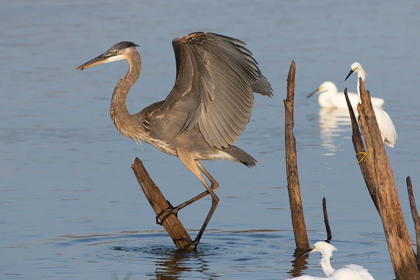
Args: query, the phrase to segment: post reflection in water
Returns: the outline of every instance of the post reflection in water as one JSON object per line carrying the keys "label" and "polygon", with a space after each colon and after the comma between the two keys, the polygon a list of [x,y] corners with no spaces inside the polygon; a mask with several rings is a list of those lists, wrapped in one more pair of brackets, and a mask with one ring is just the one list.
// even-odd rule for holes
{"label": "post reflection in water", "polygon": [[213,279],[221,277],[215,273],[209,271],[209,265],[207,260],[206,262],[206,255],[202,253],[194,251],[190,252],[183,251],[179,250],[174,250],[163,257],[159,257],[155,259],[156,267],[155,272],[154,279],[159,280],[165,279],[166,280],[185,279],[187,274],[199,274],[199,279]]}
{"label": "post reflection in water", "polygon": [[348,109],[326,108],[320,108],[319,115],[320,134],[321,144],[327,151],[324,155],[329,156],[335,155],[339,148],[334,142],[335,137],[340,136],[340,132],[351,130],[351,123]]}
{"label": "post reflection in water", "polygon": [[307,262],[306,260],[308,256],[309,255],[302,255],[307,249],[300,248],[296,248],[294,254],[293,253],[294,260],[290,262],[292,262],[292,269],[289,271],[287,272],[293,277],[297,277],[302,275],[302,271],[306,270],[308,267],[306,266]]}

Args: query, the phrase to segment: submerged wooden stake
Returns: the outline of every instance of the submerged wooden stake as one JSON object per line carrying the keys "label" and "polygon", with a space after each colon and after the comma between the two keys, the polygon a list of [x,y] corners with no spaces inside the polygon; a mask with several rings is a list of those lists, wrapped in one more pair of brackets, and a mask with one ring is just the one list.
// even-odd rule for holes
{"label": "submerged wooden stake", "polygon": [[[163,210],[168,208],[170,206],[159,189],[155,184],[146,170],[143,165],[139,158],[136,158],[133,165],[131,166],[140,185],[144,193],[155,213],[158,214]],[[178,249],[193,249],[187,246],[191,243],[191,239],[188,233],[176,215],[170,215],[162,224],[164,228],[172,239]]]}
{"label": "submerged wooden stake", "polygon": [[[394,271],[396,278],[405,280],[412,279],[420,279],[420,274],[418,269],[414,252],[411,246],[411,242],[402,213],[393,177],[393,173],[390,167],[372,105],[369,92],[365,90],[362,79],[359,78],[361,98],[361,104],[358,105],[360,127],[365,141],[368,157],[366,162],[359,164],[370,194],[373,200],[381,218]],[[360,151],[360,144],[353,141],[356,151]],[[353,113],[352,118],[352,125],[357,125]],[[351,104],[348,109],[351,111]],[[353,140],[356,138],[353,134]],[[364,142],[361,142],[362,147]]]}
{"label": "submerged wooden stake", "polygon": [[293,133],[294,121],[294,97],[295,75],[296,66],[294,61],[292,61],[287,80],[287,99],[283,100],[285,108],[285,135],[286,157],[287,184],[294,234],[296,246],[299,248],[309,248],[309,244],[306,229],[301,198],[298,174],[297,162],[296,141]]}

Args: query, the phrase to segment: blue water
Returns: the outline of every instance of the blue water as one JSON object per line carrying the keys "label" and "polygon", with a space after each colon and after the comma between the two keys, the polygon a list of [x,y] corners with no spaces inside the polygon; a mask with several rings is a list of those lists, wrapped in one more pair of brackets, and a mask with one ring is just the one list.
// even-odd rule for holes
{"label": "blue water", "polygon": [[[0,116],[0,279],[124,279],[285,279],[291,276],[294,244],[286,186],[284,150],[284,106],[287,73],[292,60],[296,60],[295,133],[297,141],[299,175],[308,234],[311,243],[325,239],[321,200],[326,196],[334,244],[340,250],[334,254],[333,267],[354,263],[367,267],[377,279],[394,279],[380,219],[369,196],[355,159],[346,112],[320,110],[315,98],[306,99],[307,95],[328,79],[335,82],[338,88],[356,91],[356,78],[343,82],[352,62],[359,61],[369,74],[365,87],[374,95],[385,99],[385,109],[393,119],[399,138],[394,149],[386,148],[410,235],[414,243],[414,233],[405,187],[405,176],[411,176],[416,197],[420,201],[420,155],[417,143],[420,136],[418,85],[420,78],[420,27],[420,4],[416,0],[384,3],[380,1],[225,1],[16,1],[3,2],[0,12],[1,109]],[[138,145],[119,134],[109,117],[110,98],[116,82],[128,70],[125,62],[103,65],[80,72],[73,71],[77,66],[102,53],[119,40],[129,40],[139,44],[143,64],[140,79],[128,98],[128,110],[133,113],[156,101],[163,100],[172,88],[175,78],[175,64],[171,39],[196,31],[209,31],[236,37],[246,42],[275,91],[274,99],[257,96],[251,121],[236,144],[260,161],[253,170],[232,162],[205,162],[204,166],[219,182],[220,202],[196,253],[177,252],[167,234],[154,221],[154,215],[137,182],[130,167],[135,157],[139,156],[154,180],[174,206],[203,191],[202,184],[174,157],[169,156],[146,144]],[[197,233],[211,204],[207,198],[180,211],[179,217],[193,237]],[[307,260],[305,274],[322,276],[318,254],[313,254]]]}

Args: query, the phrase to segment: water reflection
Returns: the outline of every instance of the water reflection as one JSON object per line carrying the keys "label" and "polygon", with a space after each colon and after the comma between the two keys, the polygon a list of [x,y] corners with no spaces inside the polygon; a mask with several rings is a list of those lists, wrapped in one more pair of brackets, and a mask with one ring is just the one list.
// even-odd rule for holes
{"label": "water reflection", "polygon": [[296,248],[294,253],[293,255],[294,259],[292,262],[292,269],[289,271],[287,272],[293,277],[297,277],[302,275],[302,271],[306,270],[308,268],[306,259],[308,258],[308,255],[300,256],[306,251],[308,251],[306,249],[298,248]]}
{"label": "water reflection", "polygon": [[148,274],[151,279],[165,279],[169,280],[184,279],[186,274],[198,274],[200,279],[213,279],[220,276],[209,271],[209,261],[205,258],[209,257],[209,252],[214,252],[218,248],[204,248],[204,249],[191,252],[187,252],[174,249],[171,247],[158,247],[154,245],[142,248],[136,247],[127,247],[123,246],[111,247],[112,250],[120,253],[123,252],[125,257],[132,260],[144,261],[146,255],[152,255],[152,257],[146,257],[147,261],[152,261],[155,265],[155,271]]}
{"label": "water reflection", "polygon": [[178,250],[174,250],[171,254],[167,255],[163,258],[158,255],[155,261],[156,265],[154,279],[163,279],[172,280],[185,278],[185,273],[192,272],[198,272],[200,276],[200,279],[212,279],[220,277],[215,273],[209,271],[209,264],[204,253],[198,251],[192,252],[186,252]]}
{"label": "water reflection", "polygon": [[346,131],[350,129],[351,123],[348,109],[326,108],[320,108],[319,115],[321,146],[325,148],[328,152],[324,154],[329,156],[334,155],[339,150],[334,142],[334,138],[340,136],[340,132]]}
{"label": "water reflection", "polygon": [[[167,234],[164,230],[126,231],[103,234],[94,233],[83,235],[68,234],[47,240],[44,247],[51,246],[55,250],[60,249],[73,250],[82,264],[95,264],[106,272],[108,278],[129,280],[134,279],[155,279],[214,279],[222,277],[228,273],[234,273],[277,274],[277,270],[267,271],[266,268],[278,265],[280,256],[278,252],[283,246],[278,243],[284,236],[280,231],[271,229],[254,229],[250,230],[230,231],[211,230],[208,234],[208,243],[201,244],[197,251],[187,252],[176,250],[174,245],[169,242]],[[296,274],[307,267],[299,265],[296,269]],[[252,277],[251,279],[268,279],[266,278]],[[118,263],[118,266],[108,265],[111,263]],[[59,257],[67,259],[67,254]],[[298,265],[304,258],[302,258],[297,261]],[[301,252],[297,251],[297,255]]]}
{"label": "water reflection", "polygon": [[[132,273],[128,273],[124,276],[123,280],[130,280],[132,276]],[[113,280],[119,280],[119,278],[117,274],[115,273],[114,272],[112,276]]]}

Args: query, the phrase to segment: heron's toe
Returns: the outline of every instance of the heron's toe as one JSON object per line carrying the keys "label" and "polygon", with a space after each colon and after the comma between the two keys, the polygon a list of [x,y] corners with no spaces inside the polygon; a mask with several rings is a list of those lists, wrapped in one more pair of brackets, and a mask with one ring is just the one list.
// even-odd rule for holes
{"label": "heron's toe", "polygon": [[362,163],[363,161],[363,163],[367,161],[368,155],[366,152],[360,152],[356,153],[356,158],[358,155],[362,155],[362,156],[358,162],[358,164]]}

